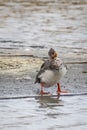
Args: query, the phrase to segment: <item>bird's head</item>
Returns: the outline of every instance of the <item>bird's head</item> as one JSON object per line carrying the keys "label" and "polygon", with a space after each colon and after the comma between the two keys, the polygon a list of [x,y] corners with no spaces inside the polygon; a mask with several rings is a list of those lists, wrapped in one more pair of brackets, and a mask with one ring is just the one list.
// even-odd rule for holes
{"label": "bird's head", "polygon": [[55,59],[57,56],[57,52],[52,48],[51,48],[48,53],[48,54],[51,59]]}

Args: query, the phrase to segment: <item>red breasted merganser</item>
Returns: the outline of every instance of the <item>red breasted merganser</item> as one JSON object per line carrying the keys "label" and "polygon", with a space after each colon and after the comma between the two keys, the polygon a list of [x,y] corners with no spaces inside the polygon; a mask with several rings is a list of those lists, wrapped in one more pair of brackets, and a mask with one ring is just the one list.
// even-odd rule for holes
{"label": "red breasted merganser", "polygon": [[53,48],[51,48],[48,53],[49,57],[49,59],[44,62],[41,67],[37,75],[36,74],[36,79],[35,83],[40,83],[41,85],[41,95],[45,94],[48,92],[44,92],[43,89],[45,87],[50,87],[56,84],[57,84],[58,88],[57,87],[57,92],[58,94],[62,92],[66,92],[67,91],[62,91],[60,87],[60,83],[59,82],[61,78],[65,75],[67,70],[65,65],[64,65],[62,61],[58,56],[56,52]]}

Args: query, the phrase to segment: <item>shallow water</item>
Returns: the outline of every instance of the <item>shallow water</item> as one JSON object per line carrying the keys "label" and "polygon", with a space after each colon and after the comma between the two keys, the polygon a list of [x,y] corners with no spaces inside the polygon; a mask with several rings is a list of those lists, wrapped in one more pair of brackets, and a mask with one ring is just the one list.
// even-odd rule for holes
{"label": "shallow water", "polygon": [[47,50],[51,47],[53,47],[57,49],[60,54],[61,55],[66,54],[65,53],[69,55],[70,54],[77,53],[78,55],[86,53],[87,55],[87,23],[86,25],[87,17],[87,0],[80,0],[76,1],[72,0],[73,1],[67,0],[58,1],[50,0],[42,0],[34,2],[35,1],[29,0],[30,1],[26,0],[27,1],[21,0],[16,0],[10,1],[8,0],[4,1],[4,0],[0,2],[0,52],[1,54],[14,53],[27,54],[25,53],[41,56],[47,55],[46,49]]}
{"label": "shallow water", "polygon": [[59,100],[55,98],[45,98],[31,99],[5,100],[4,101],[0,100],[0,129],[3,130],[25,130],[23,129],[30,130],[28,129],[37,130],[74,130],[72,129],[79,130],[86,130],[87,128],[87,96],[76,96],[74,97],[61,97],[60,100]]}

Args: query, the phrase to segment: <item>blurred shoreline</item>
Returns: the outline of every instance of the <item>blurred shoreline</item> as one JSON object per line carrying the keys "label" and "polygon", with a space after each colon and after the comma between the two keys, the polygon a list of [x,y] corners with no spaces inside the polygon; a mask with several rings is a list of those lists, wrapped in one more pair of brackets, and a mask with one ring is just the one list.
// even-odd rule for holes
{"label": "blurred shoreline", "polygon": [[[45,61],[48,57],[46,53],[44,57],[41,55],[33,55],[29,53],[24,54],[22,53],[15,53],[11,52],[14,54],[9,53],[11,54],[4,54],[0,55],[0,70],[2,75],[2,73],[4,74],[8,72],[10,73],[11,72],[17,73],[18,71],[21,75],[21,71],[25,73],[30,70],[31,70],[31,74],[33,70],[36,71],[36,69],[39,69],[41,65],[44,61],[44,59]],[[67,55],[62,55],[62,57],[61,57],[64,62],[66,65],[70,64],[74,65],[72,64],[87,64],[87,54],[80,55],[74,54],[69,55],[71,54]]]}

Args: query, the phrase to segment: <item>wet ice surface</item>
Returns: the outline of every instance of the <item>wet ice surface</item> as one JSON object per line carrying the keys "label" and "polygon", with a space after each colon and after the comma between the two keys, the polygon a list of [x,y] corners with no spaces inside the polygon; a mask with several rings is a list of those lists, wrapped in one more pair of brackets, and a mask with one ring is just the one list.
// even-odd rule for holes
{"label": "wet ice surface", "polygon": [[29,99],[7,100],[1,101],[0,99],[0,129],[3,130],[22,130],[26,129],[26,130],[30,129],[35,130],[73,130],[73,129],[77,130],[86,130],[87,128],[87,96],[78,96],[76,97],[61,97],[61,99],[59,100],[55,98],[49,98],[45,99],[44,97],[42,98],[34,99]]}

